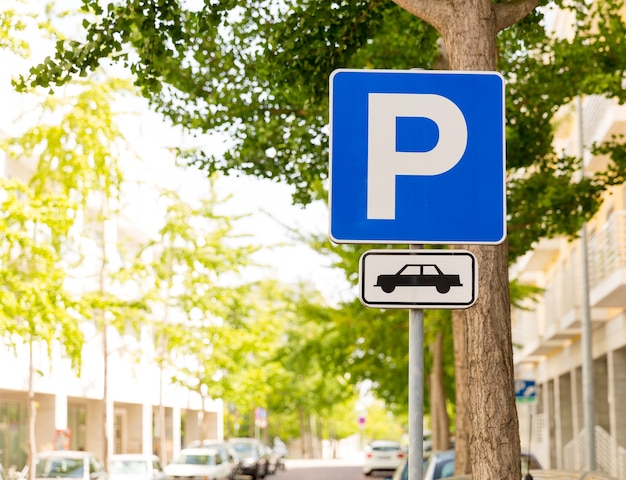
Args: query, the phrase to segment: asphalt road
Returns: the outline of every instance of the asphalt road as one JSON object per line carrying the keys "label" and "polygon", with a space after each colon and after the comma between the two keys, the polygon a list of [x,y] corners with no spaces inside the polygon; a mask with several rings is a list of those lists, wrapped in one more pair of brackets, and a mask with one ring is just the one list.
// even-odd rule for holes
{"label": "asphalt road", "polygon": [[266,477],[265,480],[363,480],[368,479],[377,480],[381,480],[387,476],[391,476],[392,472],[384,473],[376,473],[368,477],[364,476],[362,472],[362,463],[354,460],[302,460],[288,459],[286,465],[286,471],[279,471],[274,475]]}

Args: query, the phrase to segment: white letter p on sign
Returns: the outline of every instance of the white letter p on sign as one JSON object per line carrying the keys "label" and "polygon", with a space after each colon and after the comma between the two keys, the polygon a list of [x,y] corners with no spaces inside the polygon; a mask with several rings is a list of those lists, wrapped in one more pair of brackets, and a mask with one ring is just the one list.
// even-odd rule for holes
{"label": "white letter p on sign", "polygon": [[[404,175],[415,176],[431,176],[441,174],[451,169],[461,160],[467,145],[467,125],[463,114],[457,105],[447,98],[433,94],[400,94],[368,93],[368,140],[367,219],[395,219],[396,187],[396,176]],[[422,117],[433,121],[438,128],[439,136],[437,143],[431,150],[424,152],[412,152],[396,151],[396,121],[397,117]]]}

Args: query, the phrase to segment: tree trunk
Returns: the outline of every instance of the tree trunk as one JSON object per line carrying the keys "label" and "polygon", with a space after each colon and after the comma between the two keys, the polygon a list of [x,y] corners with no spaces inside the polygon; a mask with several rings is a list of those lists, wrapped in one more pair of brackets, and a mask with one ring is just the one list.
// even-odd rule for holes
{"label": "tree trunk", "polygon": [[317,422],[314,415],[310,414],[309,417],[310,439],[310,454],[311,458],[319,458],[317,445],[318,446]]}
{"label": "tree trunk", "polygon": [[515,401],[513,355],[511,334],[508,277],[507,246],[506,242],[500,245],[474,247],[470,249],[476,257],[479,268],[479,302],[467,312],[467,349],[468,357],[471,431],[470,436],[470,451],[473,477],[483,479],[521,478],[520,442],[518,420]]}
{"label": "tree trunk", "polygon": [[299,423],[300,427],[301,449],[301,458],[307,458],[306,441],[306,437],[307,431],[306,433],[305,416],[304,407],[300,406],[299,409]]}
{"label": "tree trunk", "polygon": [[112,434],[109,429],[110,419],[109,417],[110,413],[109,405],[110,399],[110,394],[108,386],[108,330],[104,312],[101,312],[102,316],[102,337],[103,359],[103,385],[104,423],[104,430],[103,428],[104,437],[103,462],[107,471],[110,471],[110,456],[113,452],[109,452],[109,446]]}
{"label": "tree trunk", "polygon": [[158,426],[158,454],[164,464],[170,463],[167,453],[166,442],[166,436],[167,432],[165,423],[166,421],[166,417],[164,401],[164,367],[161,363],[160,367],[159,392]]}
{"label": "tree trunk", "polygon": [[202,392],[201,385],[199,389],[198,387],[198,392],[200,396],[201,400],[202,410],[202,417],[200,439],[204,440],[209,438],[209,423],[207,411],[206,404],[208,400],[206,396]]}
{"label": "tree trunk", "polygon": [[449,419],[446,407],[446,400],[443,381],[443,336],[442,332],[437,332],[434,342],[428,346],[432,355],[432,372],[430,375],[430,404],[432,443],[433,450],[446,450],[450,448],[449,435]]}
{"label": "tree trunk", "polygon": [[[507,243],[494,246],[472,246],[468,249],[476,256],[479,275],[477,303],[466,311],[467,365],[469,373],[469,398],[466,404],[470,410],[470,453],[473,478],[484,480],[521,479],[519,428],[514,395],[514,380],[508,275]],[[495,3],[491,0],[393,0],[399,5],[434,26],[442,36],[451,70],[472,71],[496,71],[496,35],[498,31],[518,21],[528,14],[538,3],[534,0]]]}
{"label": "tree trunk", "polygon": [[469,409],[469,373],[467,367],[467,347],[465,310],[454,310],[452,313],[455,369],[456,410],[455,423],[455,475],[460,475],[471,474],[471,469],[469,443],[470,428]]}
{"label": "tree trunk", "polygon": [[[110,402],[114,401],[110,398],[108,369],[109,366],[108,326],[106,312],[100,309],[97,314],[100,316],[100,321],[102,338],[103,362],[103,379],[104,429],[103,456],[102,460],[105,467],[106,471],[110,471],[110,456],[113,452],[109,450],[113,440],[113,434],[112,429],[108,428],[115,422],[110,417],[113,409],[109,408]],[[107,234],[107,225],[105,220],[108,214],[108,209],[107,198],[105,194],[103,201],[101,213],[102,219],[101,228],[102,226],[101,262],[99,276],[99,287],[100,293],[103,297],[107,289],[107,267],[108,261]]]}
{"label": "tree trunk", "polygon": [[29,338],[29,367],[28,390],[29,405],[28,416],[28,476],[29,480],[35,480],[35,465],[36,443],[36,435],[35,430],[37,409],[36,404],[34,390],[34,379],[35,371],[33,355],[33,338],[31,334]]}

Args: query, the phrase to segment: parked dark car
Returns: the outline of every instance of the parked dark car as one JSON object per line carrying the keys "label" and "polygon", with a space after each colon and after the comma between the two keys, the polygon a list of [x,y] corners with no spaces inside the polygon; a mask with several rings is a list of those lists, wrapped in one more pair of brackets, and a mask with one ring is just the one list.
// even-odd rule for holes
{"label": "parked dark car", "polygon": [[[424,458],[425,462],[423,466],[424,470],[423,476],[423,480],[437,480],[447,478],[454,478],[454,468],[455,450],[449,450],[432,452],[431,454]],[[521,458],[522,474],[525,475],[529,468],[535,472],[542,468],[539,462],[532,453],[525,452],[521,452]],[[394,473],[393,477],[387,477],[387,480],[408,480],[408,462],[405,460]],[[462,478],[469,480],[471,477],[458,477],[458,480]],[[545,478],[541,476],[537,478]]]}
{"label": "parked dark car", "polygon": [[252,476],[253,480],[257,480],[265,477],[269,472],[269,460],[267,452],[264,445],[260,441],[253,438],[233,438],[228,441],[233,447],[236,452],[240,462],[241,470],[242,474]]}
{"label": "parked dark car", "polygon": [[286,445],[279,437],[275,437],[273,443],[273,449],[276,454],[278,458],[277,465],[278,470],[285,470],[286,466],[285,461],[288,456],[288,450]]}
{"label": "parked dark car", "polygon": [[451,477],[454,475],[454,468],[455,450],[445,450],[447,451],[432,452],[427,463],[426,464],[423,478],[426,480],[436,480]]}

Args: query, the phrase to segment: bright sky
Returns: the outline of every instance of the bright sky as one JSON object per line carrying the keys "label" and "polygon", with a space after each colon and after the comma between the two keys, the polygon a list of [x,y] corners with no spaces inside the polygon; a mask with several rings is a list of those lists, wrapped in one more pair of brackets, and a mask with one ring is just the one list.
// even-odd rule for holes
{"label": "bright sky", "polygon": [[[265,275],[289,283],[308,283],[319,289],[330,302],[354,298],[356,291],[346,281],[342,272],[329,267],[331,260],[311,250],[308,246],[295,242],[288,229],[296,229],[301,232],[327,235],[328,212],[324,202],[318,202],[305,208],[292,205],[291,195],[292,189],[288,186],[264,180],[257,180],[247,177],[220,179],[217,190],[233,196],[228,206],[234,214],[251,214],[239,223],[239,232],[252,235],[252,244],[279,247],[262,249],[255,258],[256,262],[269,266],[263,271]],[[138,100],[137,109],[141,114],[125,121],[124,132],[132,141],[137,152],[151,168],[156,169],[172,160],[168,148],[181,144],[181,135],[161,122],[158,116],[145,109],[145,102]],[[11,134],[16,131],[16,120],[30,103],[11,89],[11,77],[23,69],[24,64],[5,52],[0,52],[0,97],[2,101],[0,112],[0,130]],[[201,192],[205,180],[203,173],[194,172],[179,181],[185,191]]]}
{"label": "bright sky", "polygon": [[[264,275],[290,283],[303,283],[312,284],[331,302],[353,299],[358,292],[345,280],[344,272],[330,267],[331,260],[316,252],[303,243],[295,241],[291,229],[306,234],[327,235],[329,218],[328,210],[324,202],[316,202],[306,207],[292,205],[293,188],[284,184],[244,176],[220,178],[216,186],[221,197],[232,196],[225,211],[234,215],[248,215],[238,222],[238,233],[252,235],[252,244],[268,246],[256,255],[255,261],[268,267],[262,270]],[[159,163],[172,161],[167,147],[197,145],[199,141],[182,138],[180,132],[165,125],[158,116],[143,107],[143,114],[137,118],[130,118],[124,132],[137,141],[137,152],[158,168]],[[202,172],[192,169],[178,181],[182,191],[201,193],[206,186],[206,178]],[[214,143],[214,151],[221,151],[220,141],[202,140],[209,144]]]}

